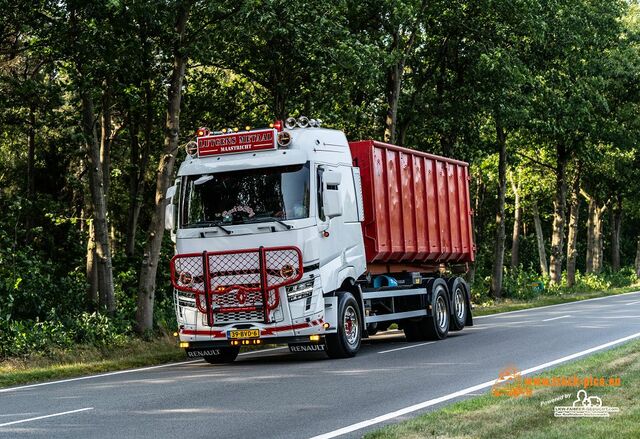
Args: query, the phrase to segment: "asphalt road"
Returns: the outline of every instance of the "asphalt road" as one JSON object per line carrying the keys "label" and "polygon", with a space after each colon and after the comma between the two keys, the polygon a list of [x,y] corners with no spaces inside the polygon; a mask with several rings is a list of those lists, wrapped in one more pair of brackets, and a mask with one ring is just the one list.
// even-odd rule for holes
{"label": "asphalt road", "polygon": [[198,361],[9,389],[0,389],[0,437],[86,438],[90,437],[113,438],[309,438],[318,435],[325,437],[360,437],[365,431],[403,419],[470,395],[488,391],[491,382],[506,365],[513,364],[521,370],[531,369],[535,371],[572,358],[572,354],[587,355],[592,347],[607,348],[625,338],[640,337],[640,292],[623,295],[478,318],[474,327],[452,334],[444,341],[425,343],[406,343],[401,332],[391,332],[366,342],[356,358],[343,360],[328,360],[322,353],[292,354],[283,349],[244,354],[232,365],[214,366]]}

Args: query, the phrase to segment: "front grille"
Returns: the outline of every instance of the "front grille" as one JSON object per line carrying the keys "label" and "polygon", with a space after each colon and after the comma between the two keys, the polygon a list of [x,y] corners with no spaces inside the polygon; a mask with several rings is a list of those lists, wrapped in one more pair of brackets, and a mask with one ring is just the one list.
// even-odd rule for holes
{"label": "front grille", "polygon": [[264,318],[263,311],[259,310],[253,311],[230,312],[224,313],[217,313],[215,316],[215,324],[219,324],[255,322],[261,322]]}
{"label": "front grille", "polygon": [[219,308],[245,306],[255,306],[262,307],[262,293],[259,291],[245,291],[238,289],[221,294],[213,294],[212,300],[212,304],[214,308],[214,311]]}

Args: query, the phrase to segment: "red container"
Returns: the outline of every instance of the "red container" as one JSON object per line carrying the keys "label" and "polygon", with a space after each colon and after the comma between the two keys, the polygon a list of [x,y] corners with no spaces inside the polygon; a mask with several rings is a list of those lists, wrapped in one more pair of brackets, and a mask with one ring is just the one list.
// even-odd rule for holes
{"label": "red container", "polygon": [[469,189],[469,172],[467,163],[372,140],[349,142],[355,166],[360,168],[361,174],[365,220],[362,225],[367,260],[368,264],[433,265],[444,263],[465,263],[474,261],[474,250]]}

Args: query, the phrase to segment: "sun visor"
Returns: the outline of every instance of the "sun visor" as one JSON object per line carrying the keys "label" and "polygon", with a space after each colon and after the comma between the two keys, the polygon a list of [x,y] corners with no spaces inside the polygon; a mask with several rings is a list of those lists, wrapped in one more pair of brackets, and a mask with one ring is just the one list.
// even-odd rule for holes
{"label": "sun visor", "polygon": [[290,150],[278,149],[278,150],[249,153],[231,154],[223,156],[218,156],[206,158],[194,159],[187,158],[182,164],[178,173],[179,176],[194,175],[233,171],[245,169],[253,169],[292,165],[303,164],[309,160],[306,152],[298,150]]}

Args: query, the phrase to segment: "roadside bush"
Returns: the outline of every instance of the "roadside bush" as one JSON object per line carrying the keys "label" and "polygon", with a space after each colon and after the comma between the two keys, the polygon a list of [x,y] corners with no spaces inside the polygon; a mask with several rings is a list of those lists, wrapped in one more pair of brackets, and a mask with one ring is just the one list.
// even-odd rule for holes
{"label": "roadside bush", "polygon": [[524,270],[521,266],[518,270],[505,270],[503,281],[503,297],[524,300],[532,299],[539,295],[544,293],[546,283],[546,279],[534,271]]}
{"label": "roadside bush", "polygon": [[60,347],[65,348],[73,345],[74,339],[61,322],[15,321],[5,321],[2,325],[0,332],[0,357],[15,356],[23,356],[34,352],[46,354],[53,347]]}
{"label": "roadside bush", "polygon": [[84,312],[75,317],[59,319],[53,315],[52,319],[44,321],[22,320],[3,321],[0,325],[0,358],[14,356],[25,356],[33,353],[48,354],[54,349],[68,349],[78,344],[88,344],[99,348],[123,345],[131,338],[131,329],[129,325],[101,314]]}
{"label": "roadside bush", "polygon": [[125,343],[131,334],[131,329],[130,325],[110,318],[101,314],[84,312],[75,318],[69,320],[66,325],[67,331],[73,334],[75,342],[90,344],[99,347],[105,347],[115,345],[121,345]]}
{"label": "roadside bush", "polygon": [[[503,288],[502,297],[506,299],[531,300],[542,295],[547,296],[604,291],[613,288],[627,287],[638,283],[639,279],[633,267],[626,267],[617,272],[604,271],[600,274],[584,274],[576,271],[576,283],[572,288],[567,287],[566,273],[563,273],[561,285],[551,285],[547,276],[542,276],[532,270],[526,270],[521,268],[514,271],[505,269],[503,280]],[[481,279],[477,279],[472,286],[472,301],[476,304],[482,306],[489,306],[495,303],[495,299],[489,295],[491,277],[486,277]]]}

